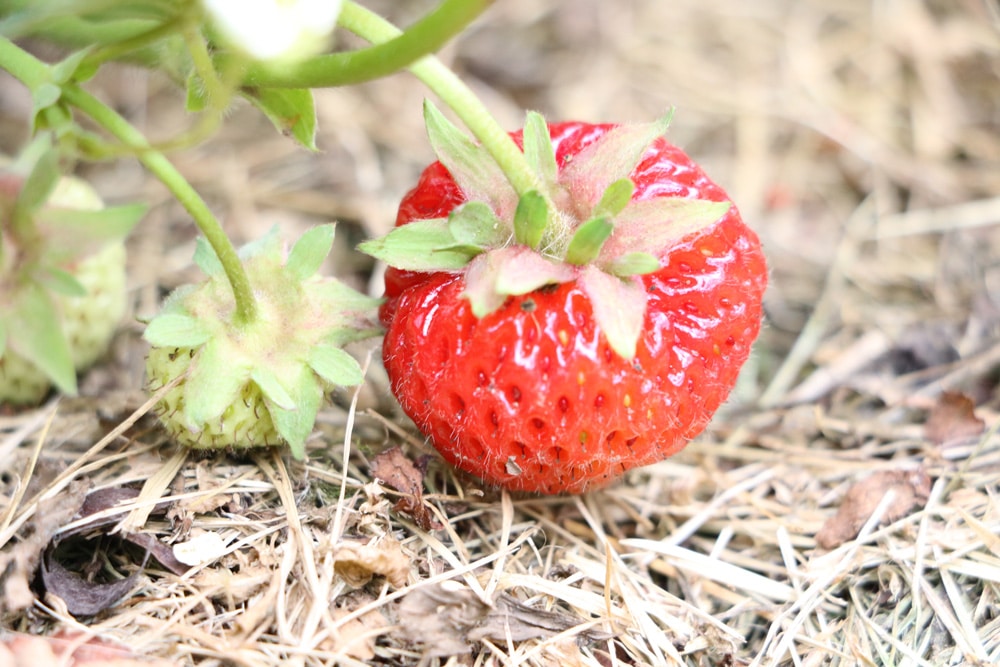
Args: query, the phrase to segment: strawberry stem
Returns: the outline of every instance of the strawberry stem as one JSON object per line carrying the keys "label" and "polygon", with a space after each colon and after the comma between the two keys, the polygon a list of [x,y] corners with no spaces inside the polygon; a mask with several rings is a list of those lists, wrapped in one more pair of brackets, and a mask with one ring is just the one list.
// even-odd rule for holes
{"label": "strawberry stem", "polygon": [[[452,109],[495,160],[519,196],[534,190],[542,190],[522,151],[493,117],[485,106],[462,80],[436,57],[428,55],[411,65],[408,69]],[[401,31],[383,18],[349,0],[345,0],[338,25],[375,44],[385,43],[402,35]]]}
{"label": "strawberry stem", "polygon": [[[61,87],[60,99],[90,116],[95,122],[133,150],[138,160],[165,185],[191,215],[197,225],[218,256],[233,290],[236,304],[235,324],[240,325],[253,321],[257,315],[257,306],[247,275],[235,250],[218,221],[202,198],[163,154],[151,148],[144,135],[108,106],[73,83]],[[4,68],[33,92],[39,87],[50,83],[49,67],[42,62],[7,39],[0,37],[0,68]]]}

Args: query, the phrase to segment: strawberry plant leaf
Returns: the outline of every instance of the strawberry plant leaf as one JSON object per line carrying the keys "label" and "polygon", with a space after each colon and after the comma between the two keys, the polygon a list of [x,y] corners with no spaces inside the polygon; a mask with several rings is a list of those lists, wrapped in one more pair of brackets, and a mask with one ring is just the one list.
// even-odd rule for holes
{"label": "strawberry plant leaf", "polygon": [[552,261],[526,247],[511,247],[495,251],[493,260],[500,267],[496,274],[494,288],[497,293],[504,295],[519,295],[528,293],[545,285],[568,282],[576,276],[576,270],[570,265]]}
{"label": "strawberry plant leaf", "polygon": [[353,386],[363,383],[363,372],[357,361],[349,354],[340,348],[329,345],[317,345],[310,350],[308,362],[310,367],[322,378],[328,383],[339,386]]}
{"label": "strawberry plant leaf", "polygon": [[286,264],[287,268],[296,279],[302,281],[317,273],[332,248],[336,226],[332,224],[324,224],[312,228],[303,234],[294,245],[289,254]]}
{"label": "strawberry plant leaf", "polygon": [[208,276],[220,276],[224,274],[224,269],[215,251],[205,237],[200,236],[196,238],[196,246],[193,259],[196,265]]}
{"label": "strawberry plant leaf", "polygon": [[424,102],[424,117],[429,139],[435,154],[449,172],[469,201],[482,201],[487,203],[502,217],[514,208],[516,195],[500,168],[486,150],[476,144],[447,119],[429,100]]}
{"label": "strawberry plant leaf", "polygon": [[597,258],[605,242],[611,235],[615,228],[608,218],[593,218],[580,225],[572,237],[566,251],[565,261],[571,264],[582,265],[589,264]]}
{"label": "strawberry plant leaf", "polygon": [[613,263],[614,258],[637,252],[660,255],[687,236],[711,227],[730,209],[731,203],[673,197],[664,197],[634,202],[615,218],[615,232],[601,250],[601,258]]}
{"label": "strawberry plant leaf", "polygon": [[615,258],[607,268],[608,273],[621,277],[648,274],[658,271],[661,267],[660,262],[657,257],[649,253],[639,252],[634,252]]}
{"label": "strawberry plant leaf", "polygon": [[35,88],[32,92],[32,99],[33,115],[40,113],[43,110],[57,103],[62,95],[62,89],[57,85],[53,83],[43,83]]}
{"label": "strawberry plant leaf", "polygon": [[18,293],[18,300],[9,311],[10,321],[17,322],[19,326],[8,332],[10,346],[48,376],[60,391],[67,394],[75,394],[77,390],[76,375],[69,346],[66,340],[56,308],[49,294],[40,285],[28,283]]}
{"label": "strawberry plant leaf", "polygon": [[186,382],[184,395],[185,407],[185,414],[191,424],[196,425],[220,418],[229,406],[238,400],[239,395],[250,376],[251,370],[245,363],[235,363],[239,356],[235,355],[216,339],[210,339],[199,351],[190,368],[190,374]]}
{"label": "strawberry plant leaf", "polygon": [[386,236],[361,243],[358,249],[397,268],[416,271],[458,270],[466,266],[479,250],[470,246],[459,244],[449,228],[447,218],[416,221],[394,229]]}
{"label": "strawberry plant leaf", "polygon": [[532,190],[526,193],[519,199],[514,217],[514,232],[516,241],[535,250],[539,247],[548,224],[548,204],[545,198],[537,191]]}
{"label": "strawberry plant leaf", "polygon": [[52,240],[49,249],[50,257],[57,258],[78,257],[93,251],[109,242],[124,239],[147,212],[147,207],[140,203],[136,203],[93,210],[64,208],[47,206],[35,213],[35,220],[41,233]]}
{"label": "strawberry plant leaf", "polygon": [[257,88],[243,91],[244,95],[259,109],[264,113],[281,134],[291,136],[303,146],[311,151],[318,150],[315,143],[316,125],[315,103],[310,89]]}
{"label": "strawberry plant leaf", "polygon": [[537,112],[529,111],[526,116],[523,134],[523,148],[526,160],[531,168],[539,177],[546,188],[550,188],[558,180],[558,169],[555,152],[548,126],[543,116]]}
{"label": "strawberry plant leaf", "polygon": [[279,407],[286,410],[291,410],[295,408],[295,404],[293,399],[282,385],[277,376],[274,372],[265,366],[261,365],[255,367],[251,372],[250,379],[254,381],[267,399]]}
{"label": "strawberry plant leaf", "polygon": [[72,274],[56,267],[52,267],[42,268],[35,274],[35,278],[39,283],[55,293],[71,297],[82,297],[87,295],[87,290]]}
{"label": "strawberry plant leaf", "polygon": [[199,319],[189,315],[174,313],[162,313],[149,322],[142,337],[155,347],[197,347],[207,342],[211,336],[211,330]]}
{"label": "strawberry plant leaf", "polygon": [[593,266],[587,266],[582,269],[579,280],[582,288],[591,300],[595,321],[603,332],[614,352],[626,359],[632,359],[635,355],[638,340],[641,335],[647,300],[646,291],[638,280],[632,278],[622,279],[608,274]]}
{"label": "strawberry plant leaf", "polygon": [[448,228],[458,245],[485,247],[499,245],[507,240],[508,233],[503,222],[496,216],[491,208],[483,202],[474,201],[467,203],[450,215],[448,219]]}
{"label": "strawberry plant leaf", "polygon": [[642,124],[622,125],[611,130],[600,139],[580,151],[571,162],[564,166],[561,174],[563,181],[573,183],[575,196],[580,200],[596,206],[610,185],[629,176],[653,141],[664,135],[670,122],[671,114],[656,121]]}
{"label": "strawberry plant leaf", "polygon": [[296,384],[292,389],[292,397],[296,407],[290,411],[275,405],[269,405],[269,410],[276,429],[289,445],[293,457],[298,460],[303,459],[305,454],[305,442],[314,427],[316,417],[323,398],[323,392],[316,376],[310,368],[303,368]]}
{"label": "strawberry plant leaf", "polygon": [[591,217],[607,217],[612,218],[617,215],[628,206],[635,188],[635,184],[628,177],[612,182],[605,191],[593,212]]}

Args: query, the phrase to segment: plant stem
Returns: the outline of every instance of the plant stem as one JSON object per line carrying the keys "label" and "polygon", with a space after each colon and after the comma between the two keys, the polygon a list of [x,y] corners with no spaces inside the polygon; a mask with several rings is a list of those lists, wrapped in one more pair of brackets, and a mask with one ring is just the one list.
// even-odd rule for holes
{"label": "plant stem", "polygon": [[[383,77],[403,69],[422,57],[439,49],[450,39],[460,32],[495,0],[443,0],[439,6],[403,32],[397,31],[389,40],[383,40],[371,47],[339,53],[316,56],[293,64],[270,65],[266,63],[254,63],[249,66],[244,82],[247,87],[277,87],[300,88],[330,87],[355,84]],[[344,12],[348,11],[345,3]]]}
{"label": "plant stem", "polygon": [[[540,190],[538,179],[530,168],[522,152],[510,136],[496,121],[485,106],[461,79],[436,57],[428,55],[413,63],[408,69],[415,75],[451,108],[499,165],[518,195],[523,195],[532,190]],[[401,35],[400,30],[381,17],[349,0],[345,0],[339,22],[342,27],[373,43],[385,43]]]}
{"label": "plant stem", "polygon": [[233,290],[236,307],[233,323],[239,326],[252,322],[257,317],[257,304],[247,275],[232,243],[207,205],[197,192],[162,153],[151,148],[144,135],[102,102],[77,86],[71,85],[63,88],[63,98],[68,102],[85,113],[120,141],[133,149],[139,161],[162,182],[188,212],[217,255]]}
{"label": "plant stem", "polygon": [[[144,135],[113,110],[96,98],[75,85],[67,85],[62,88],[61,99],[87,114],[102,127],[133,150],[140,162],[166,186],[190,214],[218,256],[233,290],[236,305],[235,324],[239,326],[253,321],[257,313],[257,305],[247,276],[236,252],[217,220],[202,198],[161,152],[152,149]],[[49,82],[49,67],[7,39],[0,37],[0,68],[5,69],[33,92],[40,86]]]}

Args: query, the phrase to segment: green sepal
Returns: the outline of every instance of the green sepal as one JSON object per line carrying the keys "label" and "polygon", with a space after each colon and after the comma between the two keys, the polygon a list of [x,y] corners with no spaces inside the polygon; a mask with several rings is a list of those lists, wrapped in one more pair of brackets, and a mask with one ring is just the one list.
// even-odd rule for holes
{"label": "green sepal", "polygon": [[81,80],[79,75],[88,73],[89,69],[85,68],[81,71],[81,65],[86,57],[91,53],[94,47],[92,45],[72,53],[57,63],[50,67],[51,80],[57,84],[61,85]]}
{"label": "green sepal", "polygon": [[144,331],[143,338],[156,347],[176,347],[180,348],[197,347],[207,342],[212,336],[210,328],[198,318],[186,314],[163,312],[151,320]]}
{"label": "green sepal", "polygon": [[630,202],[635,186],[632,180],[628,178],[624,178],[613,182],[608,186],[599,202],[592,213],[592,217],[614,217],[624,210]]}
{"label": "green sepal", "polygon": [[363,372],[357,361],[349,354],[340,348],[329,345],[316,345],[309,352],[308,365],[327,383],[338,386],[352,386],[361,384],[363,380]]}
{"label": "green sepal", "polygon": [[192,71],[187,77],[185,89],[185,110],[190,113],[196,113],[204,111],[207,107],[208,101],[202,80],[196,71]]}
{"label": "green sepal", "polygon": [[550,187],[558,181],[558,169],[555,152],[548,126],[543,116],[537,112],[529,111],[526,116],[523,134],[523,151],[530,168],[541,180],[545,187]]}
{"label": "green sepal", "polygon": [[482,247],[488,247],[501,244],[508,239],[509,234],[503,222],[499,219],[488,205],[482,202],[475,201],[466,203],[448,217],[448,228],[458,245]]}
{"label": "green sepal", "polygon": [[283,245],[283,241],[279,235],[277,225],[273,225],[264,235],[245,244],[238,249],[237,253],[240,259],[245,262],[258,257],[264,257],[268,256],[274,260],[280,260]]}
{"label": "green sepal", "polygon": [[632,359],[635,355],[638,341],[641,336],[647,301],[647,294],[641,282],[634,278],[623,279],[606,273],[592,265],[581,268],[579,279],[579,284],[589,298],[596,323],[604,334],[612,350],[624,359]]}
{"label": "green sepal", "polygon": [[19,192],[16,205],[15,216],[22,219],[41,207],[48,199],[58,182],[61,176],[58,159],[58,152],[52,145],[50,135],[46,133],[39,137],[37,146],[31,146],[36,150],[40,149]]}
{"label": "green sepal", "polygon": [[79,298],[87,295],[87,289],[70,273],[57,267],[51,266],[47,267],[40,267],[33,277],[42,285],[54,293],[56,293],[73,298]]}
{"label": "green sepal", "polygon": [[250,375],[250,379],[257,384],[264,396],[275,405],[286,410],[291,410],[295,408],[295,404],[293,399],[282,385],[276,374],[270,369],[262,365],[254,367]]}
{"label": "green sepal", "polygon": [[224,269],[214,249],[208,241],[204,237],[198,236],[195,241],[196,245],[193,259],[195,263],[207,276],[212,277],[224,275]]}
{"label": "green sepal", "polygon": [[305,442],[314,427],[316,417],[324,395],[317,377],[309,367],[303,367],[295,385],[291,388],[291,397],[296,408],[288,410],[269,403],[268,408],[277,431],[288,444],[293,457],[297,460],[303,459],[305,454]]}
{"label": "green sepal", "polygon": [[547,201],[538,191],[532,190],[521,196],[518,202],[514,217],[514,231],[517,242],[536,250],[541,244],[548,223],[548,217],[549,213]]}
{"label": "green sepal", "polygon": [[614,226],[608,218],[593,218],[580,225],[572,237],[566,251],[565,261],[570,264],[583,265],[593,262],[599,255],[602,247],[614,230]]}
{"label": "green sepal", "polygon": [[326,258],[332,249],[335,232],[335,224],[324,224],[312,228],[305,232],[296,242],[289,253],[286,266],[290,273],[297,279],[302,281],[317,273]]}
{"label": "green sepal", "polygon": [[396,228],[383,237],[363,242],[357,247],[362,251],[396,268],[415,271],[437,271],[458,270],[466,266],[472,257],[479,253],[479,249],[472,246],[459,244],[450,230],[447,219],[418,220]]}
{"label": "green sepal", "polygon": [[65,394],[73,394],[77,392],[76,374],[69,346],[66,340],[56,308],[50,296],[39,284],[27,283],[18,293],[18,300],[8,312],[9,321],[19,323],[18,329],[9,332],[9,342],[22,356],[38,368]]}
{"label": "green sepal", "polygon": [[315,104],[311,89],[254,88],[242,91],[244,95],[259,109],[264,113],[281,134],[292,137],[310,151],[317,151],[315,140],[317,126]]}
{"label": "green sepal", "polygon": [[32,92],[32,105],[33,117],[48,108],[56,104],[62,96],[62,90],[60,86],[54,83],[46,82],[36,87]]}
{"label": "green sepal", "polygon": [[485,149],[473,142],[442,114],[430,100],[424,100],[424,117],[429,140],[436,155],[466,196],[466,200],[487,202],[494,211],[502,212],[513,202],[514,190],[497,164]]}
{"label": "green sepal", "polygon": [[602,249],[607,257],[622,257],[635,252],[659,255],[687,236],[711,227],[732,207],[731,201],[720,202],[676,197],[665,197],[634,202],[615,218],[615,233]]}
{"label": "green sepal", "polygon": [[508,296],[526,294],[545,285],[568,282],[576,276],[576,269],[568,264],[552,261],[525,246],[510,246],[485,253],[474,259],[470,264],[465,276],[465,289],[462,296],[468,300],[475,317],[481,318],[499,308]]}
{"label": "green sepal", "polygon": [[649,274],[658,271],[661,267],[659,259],[655,256],[649,253],[641,252],[632,252],[614,259],[606,269],[611,274],[621,277]]}
{"label": "green sepal", "polygon": [[80,256],[106,243],[123,240],[146,214],[147,205],[136,203],[93,210],[47,206],[36,212],[35,219],[39,227],[51,241],[49,245],[49,256],[55,258]]}
{"label": "green sepal", "polygon": [[185,383],[185,414],[191,425],[200,425],[219,418],[229,406],[239,399],[239,395],[249,378],[251,369],[241,362],[238,356],[232,354],[231,349],[213,337],[199,351],[190,368],[190,374]]}

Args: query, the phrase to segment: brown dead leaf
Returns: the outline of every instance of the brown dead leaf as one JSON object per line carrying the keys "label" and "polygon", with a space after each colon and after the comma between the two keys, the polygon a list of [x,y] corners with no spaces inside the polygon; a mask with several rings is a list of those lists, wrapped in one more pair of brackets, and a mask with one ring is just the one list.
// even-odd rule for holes
{"label": "brown dead leaf", "polygon": [[44,551],[59,527],[68,522],[83,506],[88,484],[81,481],[70,484],[67,491],[41,502],[31,519],[20,529],[17,542],[8,543],[0,555],[0,589],[4,593],[0,598],[0,611],[17,611],[31,606],[36,598],[30,588],[30,582],[34,577]]}
{"label": "brown dead leaf", "polygon": [[398,619],[408,640],[423,646],[428,657],[442,657],[467,654],[473,647],[465,635],[483,621],[489,613],[489,607],[466,585],[453,581],[445,581],[434,585],[421,586],[406,594],[398,608]]}
{"label": "brown dead leaf", "polygon": [[424,473],[405,455],[400,447],[396,446],[382,452],[373,459],[371,466],[371,475],[402,495],[392,507],[397,511],[411,516],[422,530],[438,530],[443,527],[423,501],[423,487]]}
{"label": "brown dead leaf", "polygon": [[399,542],[388,536],[380,540],[366,543],[346,542],[339,546],[334,558],[334,566],[336,573],[344,579],[348,585],[357,588],[364,586],[376,575],[384,576],[392,587],[401,588],[406,585],[410,567],[410,559],[403,551]]}
{"label": "brown dead leaf", "polygon": [[927,439],[941,446],[968,439],[974,439],[981,435],[985,429],[985,420],[976,417],[974,410],[975,406],[974,401],[968,396],[960,392],[944,392],[931,410],[924,427],[924,432]]}
{"label": "brown dead leaf", "polygon": [[882,518],[882,523],[890,523],[903,517],[928,500],[931,487],[931,478],[922,470],[884,471],[878,472],[855,484],[848,490],[836,515],[827,520],[815,538],[818,545],[825,549],[832,549],[856,537],[887,493],[893,492],[894,496]]}
{"label": "brown dead leaf", "polygon": [[[346,622],[338,628],[338,634],[330,650],[347,655],[360,661],[369,662],[375,657],[375,642],[380,630],[388,626],[388,622],[380,609],[376,607],[359,617]],[[333,613],[335,620],[343,618],[354,610],[344,607],[336,607]]]}
{"label": "brown dead leaf", "polygon": [[[496,599],[493,608],[481,625],[468,633],[468,639],[473,640],[489,639],[500,642],[548,638],[579,625],[585,621],[577,617],[566,613],[549,611],[528,606],[508,594],[501,594]],[[579,634],[580,639],[589,642],[609,640],[613,635],[601,631],[586,629]]]}
{"label": "brown dead leaf", "polygon": [[0,665],[14,667],[47,667],[51,665],[59,665],[67,667],[97,667],[101,666],[122,667],[172,667],[176,664],[165,660],[142,659],[136,656],[126,648],[94,637],[88,637],[81,633],[63,632],[49,637],[33,636],[18,634],[7,636],[0,640]]}
{"label": "brown dead leaf", "polygon": [[75,616],[92,616],[112,606],[121,599],[133,588],[138,577],[138,571],[125,578],[108,582],[89,581],[68,569],[53,556],[51,548],[43,560],[41,568],[41,577],[47,593],[56,595],[65,602],[67,610]]}

